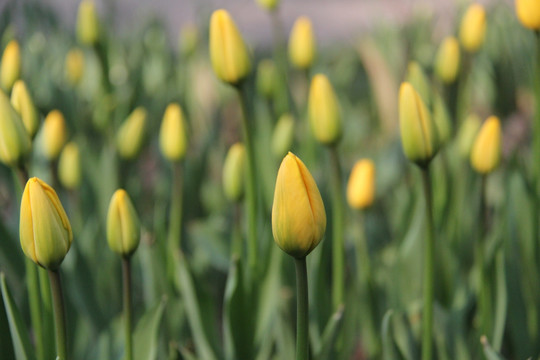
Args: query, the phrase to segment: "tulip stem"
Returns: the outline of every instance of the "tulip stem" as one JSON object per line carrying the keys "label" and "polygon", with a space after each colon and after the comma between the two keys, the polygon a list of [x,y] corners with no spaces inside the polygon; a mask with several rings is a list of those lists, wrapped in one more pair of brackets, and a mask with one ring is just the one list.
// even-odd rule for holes
{"label": "tulip stem", "polygon": [[[533,125],[533,160],[540,154],[540,31],[535,31],[536,43],[536,64],[534,81],[535,107],[535,115]],[[536,202],[535,201],[536,219],[540,214],[540,161],[533,161],[534,167],[533,171],[534,171],[533,179],[535,180]],[[539,235],[539,225],[537,224],[534,228],[533,234],[535,239],[538,239]]]}
{"label": "tulip stem", "polygon": [[125,360],[133,360],[132,349],[132,344],[131,321],[131,270],[130,257],[122,257],[123,286],[124,327],[125,334]]}
{"label": "tulip stem", "polygon": [[434,289],[434,263],[435,259],[434,244],[434,233],[431,183],[428,166],[422,168],[422,178],[426,210],[426,218],[427,236],[424,243],[424,272],[423,295],[423,313],[422,336],[422,360],[432,360],[432,340]]}
{"label": "tulip stem", "polygon": [[65,311],[63,295],[60,275],[58,271],[48,270],[48,272],[53,299],[55,323],[56,345],[57,356],[59,360],[67,360],[66,328]]}
{"label": "tulip stem", "polygon": [[484,246],[487,234],[488,227],[487,218],[486,191],[486,175],[482,175],[481,179],[480,198],[480,207],[479,211],[480,223],[480,236],[477,242],[477,247],[476,251],[478,271],[478,311],[480,323],[480,328],[481,334],[489,333],[491,326],[490,320],[491,316],[490,290],[486,270],[484,251]]}
{"label": "tulip stem", "polygon": [[297,290],[297,339],[296,360],[307,360],[309,352],[308,335],[308,287],[307,276],[306,257],[301,258],[295,258],[295,259]]}
{"label": "tulip stem", "polygon": [[168,239],[170,250],[173,250],[181,244],[181,235],[182,213],[182,165],[179,161],[172,164],[173,172],[172,177],[171,192],[172,196],[170,208],[169,220]]}
{"label": "tulip stem", "polygon": [[333,277],[332,299],[333,309],[336,311],[343,302],[344,296],[344,232],[344,203],[342,182],[341,165],[336,147],[332,146],[330,149],[332,168],[332,207],[332,214],[333,218],[332,227],[333,236],[332,240],[333,250],[332,257],[333,271],[332,275]]}

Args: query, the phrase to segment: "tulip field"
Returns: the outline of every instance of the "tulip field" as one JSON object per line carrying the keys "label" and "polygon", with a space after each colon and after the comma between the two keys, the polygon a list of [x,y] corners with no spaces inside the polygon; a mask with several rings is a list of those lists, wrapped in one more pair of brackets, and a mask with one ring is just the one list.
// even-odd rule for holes
{"label": "tulip field", "polygon": [[302,13],[302,1],[290,7],[287,0],[255,0],[257,15],[268,17],[268,43],[254,43],[239,6],[202,6],[194,22],[183,22],[173,36],[162,18],[150,16],[130,22],[128,33],[117,32],[105,1],[82,0],[67,21],[44,1],[9,1],[0,7],[0,360],[278,360],[382,359],[387,360],[511,360],[540,359],[540,0],[446,1],[452,11],[441,15],[422,1],[401,22],[376,21],[343,39],[321,40],[324,30],[340,19],[324,24]]}

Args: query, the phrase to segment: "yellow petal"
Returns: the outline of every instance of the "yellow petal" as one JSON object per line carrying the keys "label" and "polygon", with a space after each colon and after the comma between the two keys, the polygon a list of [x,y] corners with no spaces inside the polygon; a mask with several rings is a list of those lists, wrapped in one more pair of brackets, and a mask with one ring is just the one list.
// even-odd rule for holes
{"label": "yellow petal", "polygon": [[349,179],[347,189],[347,199],[350,207],[354,209],[363,209],[369,207],[373,202],[375,194],[375,165],[370,159],[362,159],[357,161],[352,170]]}
{"label": "yellow petal", "polygon": [[499,164],[501,151],[501,130],[499,118],[492,116],[486,120],[475,139],[471,153],[471,165],[478,173],[486,174],[494,170],[497,166]]}
{"label": "yellow petal", "polygon": [[289,39],[289,56],[291,64],[295,67],[301,69],[307,69],[312,66],[316,50],[316,43],[310,19],[305,16],[300,16],[295,22],[291,31]]}
{"label": "yellow petal", "polygon": [[184,116],[181,108],[176,102],[168,105],[165,111],[160,131],[160,148],[163,155],[171,161],[178,161],[184,158],[187,146],[186,131],[184,121]]}

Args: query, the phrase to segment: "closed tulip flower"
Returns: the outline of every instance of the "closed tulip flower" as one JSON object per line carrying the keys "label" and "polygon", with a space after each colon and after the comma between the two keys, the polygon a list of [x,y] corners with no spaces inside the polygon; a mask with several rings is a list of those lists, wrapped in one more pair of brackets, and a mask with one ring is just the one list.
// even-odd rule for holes
{"label": "closed tulip flower", "polygon": [[259,5],[264,8],[270,11],[275,10],[279,4],[280,0],[256,0]]}
{"label": "closed tulip flower", "polygon": [[316,247],[323,238],[326,228],[326,215],[324,205],[318,188],[311,174],[302,161],[293,154],[289,152],[282,161],[277,175],[272,212],[272,229],[275,242],[283,251],[296,258],[304,258]]}
{"label": "closed tulip flower", "polygon": [[272,138],[272,148],[273,152],[276,157],[281,158],[290,150],[293,143],[294,137],[294,120],[291,114],[285,113],[279,119],[275,126]]}
{"label": "closed tulip flower", "polygon": [[84,73],[84,53],[79,49],[71,49],[67,54],[65,60],[65,75],[68,82],[72,85],[78,85],[80,82]]}
{"label": "closed tulip flower", "polygon": [[118,152],[121,157],[125,159],[133,159],[139,152],[142,146],[145,132],[147,112],[144,108],[138,107],[131,113],[118,130],[116,141]]}
{"label": "closed tulip flower", "polygon": [[87,45],[93,45],[98,42],[99,32],[99,25],[94,2],[90,0],[82,0],[79,6],[77,20],[77,27],[76,29],[78,41],[82,44]]}
{"label": "closed tulip flower", "polygon": [[460,54],[459,43],[455,37],[447,37],[440,46],[435,59],[435,72],[442,81],[447,84],[453,83],[456,79],[460,65]]}
{"label": "closed tulip flower", "polygon": [[224,9],[214,11],[211,17],[210,24],[210,30],[209,49],[212,66],[217,77],[226,82],[235,85],[239,84],[242,80],[246,78],[251,69],[251,64],[249,54],[241,34],[229,13]]}
{"label": "closed tulip flower", "polygon": [[46,117],[43,124],[43,137],[42,148],[44,156],[49,160],[55,160],[59,155],[67,140],[67,130],[65,120],[61,112],[57,110],[52,110]]}
{"label": "closed tulip flower", "polygon": [[423,99],[427,107],[429,107],[431,103],[431,93],[432,91],[428,80],[423,70],[419,63],[415,61],[410,61],[408,67],[406,81],[410,83]]}
{"label": "closed tulip flower", "polygon": [[351,208],[356,209],[365,209],[372,205],[375,195],[375,165],[370,159],[362,159],[357,161],[352,170],[349,179],[347,189],[347,200]]}
{"label": "closed tulip flower", "polygon": [[39,115],[31,96],[25,84],[22,80],[18,80],[14,84],[11,95],[11,103],[13,107],[20,115],[24,125],[27,131],[31,138],[33,138],[37,131],[39,123]]}
{"label": "closed tulip flower", "polygon": [[470,158],[471,149],[477,134],[481,126],[481,119],[475,114],[469,114],[465,119],[460,127],[459,131],[457,135],[457,145],[458,151],[460,156],[464,158]]}
{"label": "closed tulip flower", "polygon": [[187,145],[187,141],[184,117],[180,104],[174,103],[168,105],[165,111],[160,130],[160,148],[163,155],[170,161],[177,161],[182,160],[185,156]]}
{"label": "closed tulip flower", "polygon": [[73,238],[71,226],[64,209],[54,189],[38,178],[35,177],[28,180],[25,187],[21,201],[20,216],[20,238],[21,246],[25,255],[37,264],[44,268],[51,270],[57,270],[70,248]]}
{"label": "closed tulip flower", "polygon": [[107,217],[107,236],[108,244],[111,250],[125,257],[129,257],[138,247],[140,240],[140,231],[139,218],[127,192],[122,189],[118,189],[113,195],[110,202]]}
{"label": "closed tulip flower", "polygon": [[231,147],[228,152],[224,163],[222,180],[225,196],[231,201],[237,202],[237,201],[241,200],[244,194],[246,165],[246,153],[244,145],[241,143],[234,143]]}
{"label": "closed tulip flower", "polygon": [[71,143],[66,144],[60,155],[58,166],[58,176],[61,184],[67,189],[75,189],[79,187],[81,180],[81,175],[80,154],[78,146],[73,142],[69,142]]}
{"label": "closed tulip flower", "polygon": [[470,52],[474,52],[477,51],[484,41],[486,29],[486,15],[484,7],[479,4],[471,4],[467,10],[462,20],[460,28],[459,37],[464,49]]}
{"label": "closed tulip flower", "polygon": [[305,16],[300,16],[295,22],[290,34],[288,48],[290,61],[293,66],[299,69],[307,69],[311,67],[315,57],[316,47],[316,43],[310,19]]}
{"label": "closed tulip flower", "polygon": [[199,40],[199,31],[196,25],[192,23],[188,23],[182,27],[179,38],[180,42],[179,47],[180,51],[184,56],[188,56],[192,55],[195,51],[197,47]]}
{"label": "closed tulip flower", "polygon": [[434,98],[433,113],[433,121],[435,125],[437,132],[439,144],[441,146],[445,145],[450,139],[452,134],[452,122],[446,106],[443,99],[440,95],[436,94]]}
{"label": "closed tulip flower", "polygon": [[16,166],[20,163],[21,159],[29,153],[31,148],[31,140],[18,113],[16,111],[11,105],[9,100],[3,91],[0,90],[0,161],[9,166]]}
{"label": "closed tulip flower", "polygon": [[257,90],[263,97],[267,99],[271,99],[274,95],[276,91],[277,87],[277,70],[273,61],[269,59],[266,59],[261,61],[258,65],[257,70]]}
{"label": "closed tulip flower", "polygon": [[518,18],[522,25],[527,28],[533,30],[540,30],[540,2],[537,0],[515,0],[516,13]]}
{"label": "closed tulip flower", "polygon": [[338,101],[333,88],[330,82],[326,76],[322,74],[318,74],[313,77],[310,88],[308,103],[308,113],[312,131],[316,139],[323,144],[328,145],[333,145],[340,140],[342,133],[342,126],[341,115]]}
{"label": "closed tulip flower", "polygon": [[501,128],[499,119],[494,116],[490,116],[485,122],[477,135],[472,148],[470,160],[473,168],[478,172],[482,174],[486,174],[492,172],[497,166],[499,164],[501,152]]}
{"label": "closed tulip flower", "polygon": [[21,64],[21,59],[20,48],[18,42],[12,39],[7,45],[5,49],[1,60],[0,75],[1,86],[5,91],[9,92],[16,80],[20,78]]}

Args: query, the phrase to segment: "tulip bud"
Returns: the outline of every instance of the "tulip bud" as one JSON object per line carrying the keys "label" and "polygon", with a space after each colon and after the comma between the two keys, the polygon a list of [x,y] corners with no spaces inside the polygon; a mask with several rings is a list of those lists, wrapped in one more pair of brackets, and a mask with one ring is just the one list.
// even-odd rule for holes
{"label": "tulip bud", "polygon": [[302,258],[308,255],[319,243],[323,238],[326,228],[326,215],[324,205],[318,188],[311,174],[302,161],[289,151],[282,162],[277,175],[272,212],[272,230],[275,242],[284,251],[295,258]]}
{"label": "tulip bud", "polygon": [[80,155],[78,146],[74,142],[70,142],[66,144],[60,155],[58,166],[58,176],[61,184],[67,189],[75,189],[79,187],[81,180],[81,176]]}
{"label": "tulip bud", "polygon": [[364,209],[372,205],[375,195],[375,165],[370,159],[362,159],[357,161],[353,168],[349,178],[347,189],[347,200],[351,208],[356,209]]}
{"label": "tulip bud", "polygon": [[442,81],[447,84],[453,83],[455,81],[460,65],[460,55],[459,44],[456,38],[452,37],[447,37],[442,43],[437,53],[435,63],[435,72]]}
{"label": "tulip bud", "polygon": [[536,0],[516,0],[515,3],[517,17],[524,27],[533,30],[540,30],[540,3]]}
{"label": "tulip bud", "polygon": [[31,148],[31,140],[19,115],[13,107],[12,107],[8,98],[3,91],[0,90],[0,161],[9,166],[16,166],[23,157],[28,154]]}
{"label": "tulip bud", "polygon": [[256,0],[259,5],[263,8],[269,11],[272,11],[276,9],[279,4],[280,0]]}
{"label": "tulip bud", "polygon": [[475,139],[472,149],[470,157],[471,164],[474,169],[481,174],[485,174],[489,173],[495,169],[499,163],[501,152],[501,130],[499,118],[492,116],[486,120]]}
{"label": "tulip bud", "polygon": [[57,158],[67,140],[67,131],[64,117],[61,112],[57,110],[52,110],[46,117],[43,124],[43,135],[42,150],[45,157],[49,160],[53,160]]}
{"label": "tulip bud", "polygon": [[477,51],[484,41],[486,26],[486,14],[483,6],[476,3],[469,6],[462,20],[460,28],[459,37],[464,48],[471,53]]}
{"label": "tulip bud", "polygon": [[184,116],[181,107],[176,102],[168,105],[165,111],[160,130],[160,148],[164,157],[171,161],[178,161],[183,159],[185,155],[187,147],[186,131],[185,129]]}
{"label": "tulip bud", "polygon": [[235,23],[226,10],[215,10],[211,17],[210,24],[210,31],[209,48],[212,66],[218,78],[228,83],[235,85],[240,83],[249,73],[251,69],[251,65],[249,55],[243,39]]}
{"label": "tulip bud", "polygon": [[82,0],[79,6],[77,20],[77,36],[78,40],[81,44],[88,45],[93,45],[98,42],[99,32],[99,26],[94,2],[90,0]]}
{"label": "tulip bud", "polygon": [[125,257],[129,257],[138,247],[140,240],[140,229],[139,218],[127,192],[122,189],[117,189],[113,195],[110,202],[107,217],[107,236],[108,244],[111,250]]}
{"label": "tulip bud", "polygon": [[470,155],[472,146],[478,132],[481,126],[481,121],[479,117],[475,114],[470,114],[465,119],[460,127],[457,137],[457,145],[459,154],[464,158],[468,158]]}
{"label": "tulip bud", "polygon": [[145,131],[147,112],[143,107],[138,107],[132,112],[120,127],[117,134],[116,141],[118,152],[121,157],[125,159],[133,159],[141,149],[144,137]]}
{"label": "tulip bud", "polygon": [[73,238],[72,230],[69,220],[61,203],[54,189],[38,178],[34,177],[27,181],[22,197],[20,212],[20,238],[21,246],[25,255],[37,264],[44,268],[51,270],[57,270],[70,248]]}
{"label": "tulip bud", "polygon": [[432,122],[429,112],[420,96],[410,83],[405,82],[400,86],[399,99],[399,108],[400,128],[402,144],[404,152],[407,158],[421,166],[427,165],[436,154],[438,147],[437,133],[435,127]]}
{"label": "tulip bud", "polygon": [[244,188],[246,165],[246,153],[244,145],[241,143],[234,143],[228,151],[223,168],[223,187],[225,195],[230,201],[238,202],[244,196]]}
{"label": "tulip bud", "polygon": [[19,114],[27,131],[31,138],[33,138],[37,130],[39,123],[39,116],[37,110],[25,84],[22,80],[17,80],[13,86],[11,97],[11,103],[13,107]]}
{"label": "tulip bud", "polygon": [[276,91],[277,84],[276,84],[278,73],[273,61],[269,59],[266,59],[261,61],[258,65],[257,70],[257,90],[263,97],[267,99],[271,99],[274,95]]}
{"label": "tulip bud", "polygon": [[0,73],[1,86],[6,92],[10,91],[15,81],[20,78],[21,64],[21,59],[20,48],[18,42],[12,39],[7,45],[4,51],[1,62]]}
{"label": "tulip bud", "polygon": [[291,114],[286,113],[281,116],[275,126],[272,139],[272,149],[275,156],[281,158],[290,150],[293,143],[294,137],[294,120]]}
{"label": "tulip bud", "polygon": [[290,61],[293,66],[299,69],[307,69],[311,67],[314,60],[316,49],[316,42],[314,36],[310,19],[304,16],[300,16],[295,22],[290,34],[288,48]]}
{"label": "tulip bud", "polygon": [[341,116],[338,102],[331,84],[326,76],[321,74],[318,74],[313,77],[309,93],[308,106],[308,114],[312,130],[316,139],[320,142],[326,145],[332,145],[336,143],[340,140],[342,133],[342,129]]}
{"label": "tulip bud", "polygon": [[437,132],[439,142],[440,146],[445,145],[449,140],[452,134],[452,123],[446,106],[443,99],[440,95],[436,94],[434,98],[433,117],[434,122]]}
{"label": "tulip bud", "polygon": [[180,34],[180,44],[179,48],[182,55],[188,56],[192,55],[195,51],[197,47],[199,40],[199,31],[196,25],[192,23],[188,23],[182,27]]}
{"label": "tulip bud", "polygon": [[84,65],[85,67],[84,56],[82,50],[78,49],[71,49],[67,54],[65,60],[65,75],[68,82],[72,85],[77,85],[79,84],[84,72]]}
{"label": "tulip bud", "polygon": [[410,83],[419,94],[424,101],[427,107],[429,107],[431,103],[431,90],[429,82],[424,72],[419,64],[415,61],[410,61],[408,67],[406,81]]}

